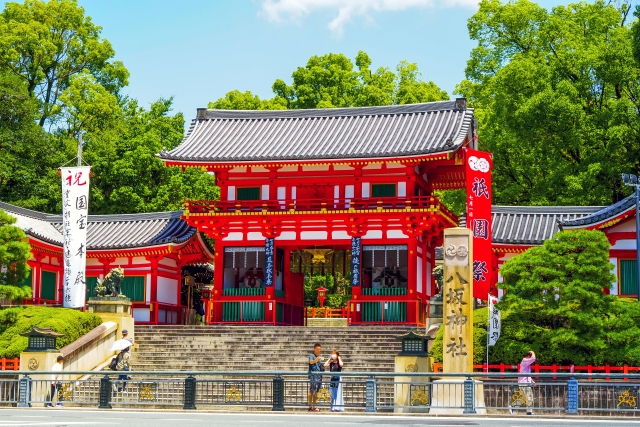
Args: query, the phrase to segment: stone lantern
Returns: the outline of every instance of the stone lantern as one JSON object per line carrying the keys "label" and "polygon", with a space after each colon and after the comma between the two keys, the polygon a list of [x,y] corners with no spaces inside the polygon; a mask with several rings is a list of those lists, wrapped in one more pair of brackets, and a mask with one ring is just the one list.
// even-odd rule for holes
{"label": "stone lantern", "polygon": [[317,290],[318,294],[318,298],[320,305],[321,308],[324,307],[324,303],[327,295],[327,289],[322,287],[319,287]]}
{"label": "stone lantern", "polygon": [[428,350],[428,341],[433,338],[411,331],[395,338],[402,342],[402,349],[395,358],[395,372],[405,372],[406,376],[396,377],[395,392],[395,407],[394,412],[399,413],[424,413],[429,412],[429,407],[431,399],[431,387],[425,383],[429,381],[429,378],[413,376],[414,373],[431,372],[432,359],[429,355]]}

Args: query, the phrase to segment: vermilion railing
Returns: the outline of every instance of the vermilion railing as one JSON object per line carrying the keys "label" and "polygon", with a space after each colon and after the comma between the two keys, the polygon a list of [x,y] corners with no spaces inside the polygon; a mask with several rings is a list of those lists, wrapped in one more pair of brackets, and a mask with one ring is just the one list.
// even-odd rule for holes
{"label": "vermilion railing", "polygon": [[445,215],[451,218],[457,218],[435,196],[416,196],[414,197],[382,197],[360,198],[340,198],[280,200],[238,200],[228,201],[194,200],[186,202],[186,208],[191,213],[204,213],[215,212],[220,213],[242,211],[276,211],[283,210],[306,211],[346,210],[353,209],[361,211],[375,211],[393,209],[437,208]]}
{"label": "vermilion railing", "polygon": [[0,358],[0,370],[4,370],[2,371],[9,370],[18,371],[20,367],[20,358]]}
{"label": "vermilion railing", "polygon": [[[555,364],[549,365],[543,365],[533,364],[531,368],[532,373],[557,373],[566,372],[597,373],[617,373],[619,374],[640,373],[640,367],[622,366],[611,366],[607,365],[603,366],[585,365],[559,365]],[[474,371],[482,372],[486,372],[488,368],[489,372],[518,372],[520,366],[501,363],[499,364],[473,364]],[[441,363],[433,363],[433,372],[442,372],[443,366]]]}
{"label": "vermilion railing", "polygon": [[347,307],[343,308],[337,308],[321,307],[323,308],[315,307],[305,307],[305,318],[349,318],[349,311]]}

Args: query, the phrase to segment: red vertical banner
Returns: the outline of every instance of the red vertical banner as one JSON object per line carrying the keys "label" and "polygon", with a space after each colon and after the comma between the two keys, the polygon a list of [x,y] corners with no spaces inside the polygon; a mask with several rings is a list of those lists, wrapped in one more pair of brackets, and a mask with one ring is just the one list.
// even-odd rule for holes
{"label": "red vertical banner", "polygon": [[491,154],[472,149],[466,148],[465,153],[467,193],[467,213],[466,226],[472,231],[473,241],[473,297],[485,300],[490,291],[492,280],[492,257],[492,186],[491,175],[492,165]]}

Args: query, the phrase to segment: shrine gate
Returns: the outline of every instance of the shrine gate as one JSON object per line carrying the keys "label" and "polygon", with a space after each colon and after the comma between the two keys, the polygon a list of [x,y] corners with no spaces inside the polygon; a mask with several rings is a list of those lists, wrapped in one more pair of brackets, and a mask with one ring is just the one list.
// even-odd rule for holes
{"label": "shrine gate", "polygon": [[198,167],[214,174],[220,190],[220,200],[187,200],[183,220],[215,240],[214,284],[207,305],[208,323],[264,323],[300,326],[303,322],[305,273],[342,274],[351,282],[351,296],[347,308],[350,324],[424,324],[428,299],[437,292],[431,272],[435,264],[434,249],[442,244],[444,228],[457,226],[458,218],[438,200],[435,190],[468,189],[468,220],[473,222],[475,253],[475,297],[486,299],[491,278],[491,162],[489,154],[477,151],[473,110],[463,98],[450,101],[397,106],[279,111],[239,111],[199,109],[183,142],[171,151],[163,150],[160,156],[167,166]]}

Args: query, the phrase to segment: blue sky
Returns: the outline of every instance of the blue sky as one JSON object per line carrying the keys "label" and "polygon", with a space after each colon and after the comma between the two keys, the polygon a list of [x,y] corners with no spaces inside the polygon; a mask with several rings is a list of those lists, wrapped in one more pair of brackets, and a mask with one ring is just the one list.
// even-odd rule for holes
{"label": "blue sky", "polygon": [[[474,42],[469,39],[466,26],[467,20],[477,9],[476,0],[176,0],[78,0],[94,23],[103,27],[103,36],[111,42],[116,52],[116,58],[124,62],[131,74],[127,93],[146,106],[160,97],[174,97],[174,111],[182,111],[188,121],[195,115],[195,110],[235,89],[249,90],[263,97],[272,97],[271,86],[278,77],[290,83],[291,73],[314,55],[329,53],[342,53],[353,59],[359,50],[364,50],[372,57],[374,67],[385,66],[394,69],[400,60],[416,61],[425,80],[432,80],[451,95],[455,85],[464,78],[464,69]],[[557,0],[544,0],[537,2],[546,8],[565,2]]]}

